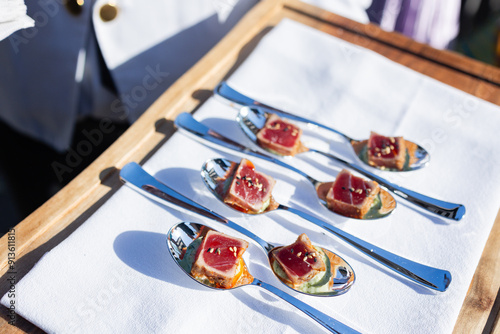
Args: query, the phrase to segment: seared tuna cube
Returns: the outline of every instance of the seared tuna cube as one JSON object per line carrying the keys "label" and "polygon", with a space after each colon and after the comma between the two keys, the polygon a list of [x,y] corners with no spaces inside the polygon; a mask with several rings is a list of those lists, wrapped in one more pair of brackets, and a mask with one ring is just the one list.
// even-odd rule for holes
{"label": "seared tuna cube", "polygon": [[213,286],[224,288],[230,288],[234,286],[244,271],[245,265],[242,258],[243,254],[248,247],[248,243],[244,240],[226,235],[211,229],[205,236],[196,254],[194,262],[191,269],[191,275],[196,278],[202,280],[208,280]]}
{"label": "seared tuna cube", "polygon": [[224,198],[224,202],[229,204],[235,206],[245,212],[256,213],[264,211],[270,203],[272,195],[272,190],[276,182],[273,178],[255,170],[253,163],[246,159],[242,159],[234,174],[228,191]]}
{"label": "seared tuna cube", "polygon": [[300,128],[290,123],[283,120],[276,115],[272,114],[267,120],[264,127],[257,133],[257,141],[261,147],[281,155],[295,155],[301,146],[300,139],[302,132]]}
{"label": "seared tuna cube", "polygon": [[386,137],[373,132],[372,131],[368,143],[368,163],[373,166],[381,166],[395,169],[402,170],[405,164],[406,158],[406,145],[403,137]]}
{"label": "seared tuna cube", "polygon": [[328,192],[326,198],[328,206],[330,209],[345,216],[361,219],[368,212],[379,192],[380,188],[377,182],[364,180],[364,179],[353,175],[348,171],[344,169],[337,175],[337,178]]}
{"label": "seared tuna cube", "polygon": [[291,284],[293,287],[297,287],[313,278],[318,273],[326,270],[326,266],[321,255],[313,246],[307,235],[302,233],[293,244],[278,248],[272,252],[273,259],[278,263],[281,268],[286,274],[289,280],[287,283]]}

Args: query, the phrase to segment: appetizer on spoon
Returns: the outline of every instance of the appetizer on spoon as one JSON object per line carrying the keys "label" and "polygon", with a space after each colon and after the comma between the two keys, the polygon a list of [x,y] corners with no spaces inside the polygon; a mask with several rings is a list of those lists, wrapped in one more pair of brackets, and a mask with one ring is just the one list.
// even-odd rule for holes
{"label": "appetizer on spoon", "polygon": [[[273,286],[254,277],[250,274],[242,256],[248,246],[247,241],[220,233],[204,225],[193,223],[187,223],[183,222],[172,227],[168,233],[167,242],[171,256],[183,271],[197,282],[209,288],[221,290],[228,290],[247,285],[257,286],[265,289],[286,301],[310,317],[332,333],[358,333],[358,332],[312,307],[278,289]],[[214,246],[218,246],[216,251],[212,251]]]}
{"label": "appetizer on spoon", "polygon": [[215,94],[233,103],[237,104],[241,107],[250,106],[258,106],[261,112],[267,118],[271,120],[275,116],[277,116],[319,127],[332,132],[342,137],[352,148],[358,161],[379,169],[391,171],[410,171],[419,169],[426,166],[430,160],[430,156],[424,148],[402,137],[386,137],[373,132],[368,140],[356,140],[339,131],[319,123],[266,105],[256,101],[234,90],[225,82],[221,82],[214,90]]}
{"label": "appetizer on spoon", "polygon": [[[240,153],[257,157],[288,169],[304,177],[312,183],[318,191],[319,187],[322,183],[303,172],[275,158],[242,145],[224,136],[194,119],[192,115],[188,113],[182,113],[177,116],[175,123],[176,127],[184,131],[184,133],[196,140],[204,142],[229,151],[235,151]],[[394,184],[356,165],[347,162],[339,158],[335,158],[341,163],[356,171],[372,180],[377,182],[388,190],[420,208],[444,218],[459,220],[465,215],[465,208],[462,204],[457,204],[435,199]]]}
{"label": "appetizer on spoon", "polygon": [[[206,162],[202,167],[201,174],[203,180],[208,188],[215,196],[218,199],[228,206],[238,211],[254,215],[263,214],[278,209],[290,212],[322,228],[347,242],[368,256],[378,261],[405,276],[411,279],[415,278],[414,274],[409,274],[409,269],[404,269],[401,265],[402,258],[379,248],[364,241],[348,234],[338,228],[300,210],[280,204],[273,199],[272,194],[272,188],[275,182],[265,174],[257,172],[250,174],[254,177],[261,179],[267,179],[266,184],[266,190],[263,186],[260,191],[254,191],[255,185],[250,185],[248,181],[240,182],[242,178],[238,179],[238,171],[243,170],[248,173],[248,163],[246,159],[242,159],[241,165],[225,159],[213,159]],[[436,271],[437,276],[446,281],[441,283],[447,286],[451,277],[449,272],[428,267],[424,270]],[[447,289],[443,285],[439,288],[428,282],[424,282],[428,286],[432,286],[438,289]],[[244,187],[233,186],[238,183],[241,185],[246,184]],[[408,265],[412,262],[406,259]],[[422,267],[419,263],[416,267]],[[421,284],[424,281],[418,280]],[[399,262],[397,264],[391,261]]]}
{"label": "appetizer on spoon", "polygon": [[[209,183],[211,190],[216,191],[220,198],[224,198],[224,202],[245,213],[257,214],[282,207],[272,199],[271,192],[276,180],[255,170],[253,163],[243,158],[239,164],[223,159],[213,159],[204,164],[202,175],[205,181]],[[396,202],[388,192],[380,188],[376,182],[364,180],[351,174],[347,170],[343,170],[334,182],[319,183],[315,184],[318,198],[325,207],[344,216],[359,219],[372,219],[384,217],[391,213],[396,206]]]}
{"label": "appetizer on spoon", "polygon": [[[423,286],[440,291],[445,291],[451,282],[451,274],[447,271],[427,266],[407,259],[391,253],[345,232],[340,229],[328,224],[318,221],[324,229],[332,233],[373,259],[399,274]],[[120,173],[120,177],[125,183],[135,190],[150,198],[163,204],[172,204],[216,221],[223,224],[250,237],[266,249],[267,245],[264,241],[248,231],[220,215],[180,194],[164,184],[157,180],[145,171],[136,163],[131,162],[123,167]]]}
{"label": "appetizer on spoon", "polygon": [[[299,292],[315,296],[334,296],[342,294],[348,291],[355,281],[354,271],[346,261],[332,251],[312,245],[306,235],[302,234],[297,241],[301,241],[296,247],[302,247],[308,250],[300,250],[295,254],[308,252],[308,259],[300,258],[300,262],[281,260],[282,248],[271,244],[239,225],[220,216],[179,194],[158,181],[144,171],[141,167],[134,163],[130,163],[123,168],[120,174],[122,180],[133,186],[138,191],[158,201],[163,200],[216,220],[252,239],[261,246],[268,256],[270,267],[277,278],[289,287]],[[223,249],[213,244],[205,245],[208,252],[223,258],[227,256],[232,257],[241,248],[231,245],[232,250],[227,247]],[[188,254],[194,256],[197,252]],[[317,253],[313,258],[313,251]],[[201,275],[204,271],[197,271]],[[230,283],[225,284],[226,288]],[[226,253],[229,249],[230,254]],[[275,261],[278,257],[280,260]]]}

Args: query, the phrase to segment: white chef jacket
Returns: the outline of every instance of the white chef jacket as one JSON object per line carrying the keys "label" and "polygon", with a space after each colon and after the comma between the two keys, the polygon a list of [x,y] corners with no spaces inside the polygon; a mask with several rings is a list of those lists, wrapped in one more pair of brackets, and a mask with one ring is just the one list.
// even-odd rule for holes
{"label": "white chef jacket", "polygon": [[[64,4],[64,0],[34,0],[26,2],[29,16],[35,20],[35,27],[19,31],[0,42],[0,118],[22,133],[37,139],[61,152],[70,146],[74,125],[80,117],[89,115],[133,122],[142,114],[151,103],[221,39],[258,0],[85,0],[80,15],[72,15]],[[368,22],[365,10],[372,0],[304,0],[331,10],[339,9],[352,18],[362,22]],[[104,22],[100,15],[101,7],[112,2],[118,9],[118,14],[112,21]]]}
{"label": "white chef jacket", "polygon": [[[85,1],[80,15],[72,15],[60,0],[38,0],[26,2],[29,16],[35,20],[35,27],[19,31],[0,42],[0,118],[21,132],[42,141],[62,152],[70,146],[74,125],[79,117],[86,115],[106,116],[134,121],[153,101],[221,39],[258,0],[114,0],[118,13],[115,19],[104,23],[100,16],[100,8],[109,1],[103,0]],[[117,91],[110,90],[101,77],[104,64],[109,70]],[[97,44],[102,52],[104,63],[100,62]]]}

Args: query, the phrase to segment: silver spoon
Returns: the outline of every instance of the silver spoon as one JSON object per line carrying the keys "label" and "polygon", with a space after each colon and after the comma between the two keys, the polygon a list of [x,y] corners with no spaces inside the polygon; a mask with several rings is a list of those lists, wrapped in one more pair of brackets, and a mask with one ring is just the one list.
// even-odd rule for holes
{"label": "silver spoon", "polygon": [[321,292],[305,292],[287,285],[282,279],[274,270],[271,261],[273,251],[280,247],[271,244],[262,239],[248,230],[233,222],[217,214],[176,192],[151,176],[135,163],[129,163],[121,169],[120,176],[122,180],[144,195],[164,204],[166,202],[171,203],[222,223],[253,240],[263,248],[267,255],[271,269],[278,279],[288,287],[298,292],[314,296],[336,296],[344,293],[348,291],[354,283],[355,279],[354,270],[346,261],[336,254],[329,250],[322,248],[324,252],[332,258],[330,271],[333,284],[329,291]]}
{"label": "silver spoon", "polygon": [[247,283],[228,289],[213,287],[195,279],[191,275],[181,263],[182,262],[181,255],[189,244],[195,239],[199,237],[202,228],[210,228],[202,224],[182,222],[172,227],[169,231],[167,237],[167,242],[170,253],[173,259],[186,274],[195,281],[209,288],[217,290],[231,290],[248,285],[261,287],[284,300],[303,312],[329,331],[333,333],[360,333],[355,330],[334,319],[301,301],[275,287],[252,276],[248,273]]}
{"label": "silver spoon", "polygon": [[[391,253],[345,232],[340,229],[302,211],[275,202],[269,205],[269,210],[265,211],[261,214],[277,209],[288,211],[320,227],[345,241],[366,255],[402,275],[420,284],[439,291],[445,291],[451,281],[451,275],[448,271],[430,267],[414,262]],[[202,168],[201,174],[204,181],[209,190],[224,204],[238,211],[240,211],[232,206],[224,203],[217,190],[217,186],[226,175],[234,162],[224,159],[214,159],[206,162]]]}
{"label": "silver spoon", "polygon": [[284,111],[264,104],[254,100],[238,92],[232,88],[225,82],[221,82],[214,90],[215,94],[230,102],[234,106],[235,102],[239,107],[250,106],[258,106],[267,115],[273,113],[283,118],[287,118],[296,121],[319,127],[332,132],[342,137],[350,145],[357,160],[372,167],[389,171],[413,171],[425,167],[430,160],[430,155],[424,148],[417,144],[405,139],[406,145],[408,148],[405,166],[402,170],[382,168],[383,167],[369,165],[366,155],[367,140],[360,140],[354,139],[339,131],[314,121]]}
{"label": "silver spoon", "polygon": [[[230,152],[236,152],[257,157],[293,171],[309,180],[316,188],[322,183],[296,168],[268,155],[249,148],[234,141],[218,133],[194,119],[191,114],[185,112],[178,115],[175,120],[175,124],[178,129],[182,129],[185,134],[198,141],[211,144]],[[406,200],[416,206],[444,218],[452,219],[458,221],[465,215],[465,209],[464,205],[447,202],[429,197],[397,185],[386,180],[354,164],[349,163],[337,157],[333,157],[337,161],[367,177],[372,180],[376,181],[390,191]]]}

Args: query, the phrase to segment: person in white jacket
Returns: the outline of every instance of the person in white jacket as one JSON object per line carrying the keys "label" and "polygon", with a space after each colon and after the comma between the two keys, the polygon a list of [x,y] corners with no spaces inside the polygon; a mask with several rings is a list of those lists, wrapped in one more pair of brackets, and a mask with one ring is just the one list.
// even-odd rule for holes
{"label": "person in white jacket", "polygon": [[16,32],[0,43],[0,118],[21,133],[40,140],[59,151],[67,150],[70,144],[75,122],[84,116],[107,117],[111,119],[132,122],[164,91],[220,40],[258,0],[138,0],[39,0],[28,3],[28,15],[36,21],[35,27]]}

